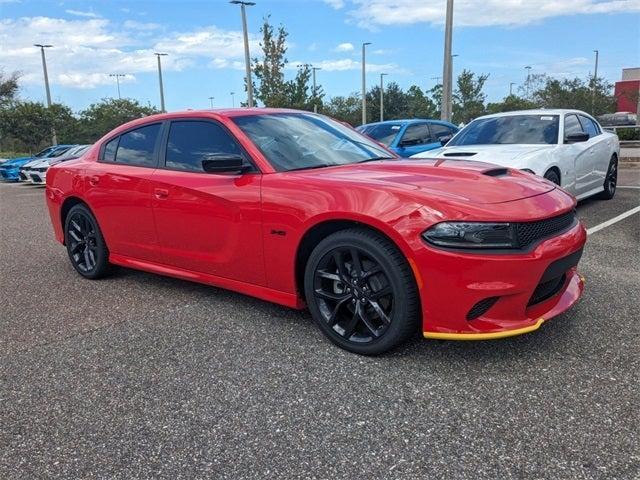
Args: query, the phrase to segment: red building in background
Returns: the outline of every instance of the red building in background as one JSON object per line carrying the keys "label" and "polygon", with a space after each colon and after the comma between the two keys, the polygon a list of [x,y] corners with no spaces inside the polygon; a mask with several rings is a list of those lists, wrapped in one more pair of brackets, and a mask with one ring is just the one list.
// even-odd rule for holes
{"label": "red building in background", "polygon": [[628,112],[640,114],[640,103],[639,99],[640,87],[640,67],[623,69],[621,81],[615,83],[615,95],[617,99],[617,112]]}

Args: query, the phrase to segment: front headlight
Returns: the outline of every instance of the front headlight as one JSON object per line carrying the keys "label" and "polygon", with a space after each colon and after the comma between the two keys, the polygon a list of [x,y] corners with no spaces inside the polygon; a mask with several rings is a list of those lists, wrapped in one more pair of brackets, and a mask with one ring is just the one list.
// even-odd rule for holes
{"label": "front headlight", "polygon": [[518,248],[518,244],[515,231],[514,225],[507,223],[469,222],[444,222],[435,225],[424,232],[422,235],[425,240],[430,243],[437,246],[451,248],[491,249],[512,248]]}

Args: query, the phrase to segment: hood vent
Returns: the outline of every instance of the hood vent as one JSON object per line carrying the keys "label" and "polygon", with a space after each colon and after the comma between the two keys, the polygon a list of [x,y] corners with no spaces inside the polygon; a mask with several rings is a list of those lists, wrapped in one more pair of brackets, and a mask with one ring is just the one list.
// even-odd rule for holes
{"label": "hood vent", "polygon": [[483,175],[494,177],[498,177],[508,175],[509,173],[507,168],[495,168],[482,172]]}
{"label": "hood vent", "polygon": [[446,157],[470,157],[476,155],[476,152],[448,152],[443,154]]}

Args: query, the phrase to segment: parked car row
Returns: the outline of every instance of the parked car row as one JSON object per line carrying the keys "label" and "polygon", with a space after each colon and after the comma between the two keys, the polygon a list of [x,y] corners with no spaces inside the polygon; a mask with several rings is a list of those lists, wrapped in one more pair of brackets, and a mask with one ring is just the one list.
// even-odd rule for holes
{"label": "parked car row", "polygon": [[91,145],[57,145],[48,147],[31,157],[22,157],[6,160],[0,164],[0,178],[5,181],[12,182],[27,182],[37,184],[42,184],[46,183],[46,175],[49,167],[58,163],[81,157]]}
{"label": "parked car row", "polygon": [[604,130],[593,117],[583,111],[563,109],[548,110],[540,109],[493,114],[477,118],[459,131],[455,126],[438,121],[423,120],[390,121],[360,126],[358,130],[390,148],[403,157],[422,158],[439,158],[449,160],[479,161],[517,169],[538,175],[561,186],[579,200],[596,195],[604,199],[611,199],[615,194],[620,146],[616,135]]}

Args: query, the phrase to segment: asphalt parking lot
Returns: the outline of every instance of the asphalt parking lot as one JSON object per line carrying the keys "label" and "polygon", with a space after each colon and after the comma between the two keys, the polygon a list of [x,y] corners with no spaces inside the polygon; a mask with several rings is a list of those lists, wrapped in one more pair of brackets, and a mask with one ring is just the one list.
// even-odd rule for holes
{"label": "asphalt parking lot", "polygon": [[[640,333],[638,287],[640,280],[640,212],[590,235],[580,267],[587,280],[585,296],[573,309],[526,336],[487,342],[443,342],[416,338],[401,350],[378,358],[361,357],[336,349],[315,329],[307,312],[299,312],[215,288],[124,269],[104,281],[85,281],[73,270],[62,247],[54,241],[41,187],[0,183],[0,478],[451,478],[586,478],[631,479],[640,477],[640,391]],[[612,201],[589,200],[579,205],[579,213],[589,229],[640,205],[639,188],[620,188]],[[640,186],[640,169],[621,171],[619,185]]]}

